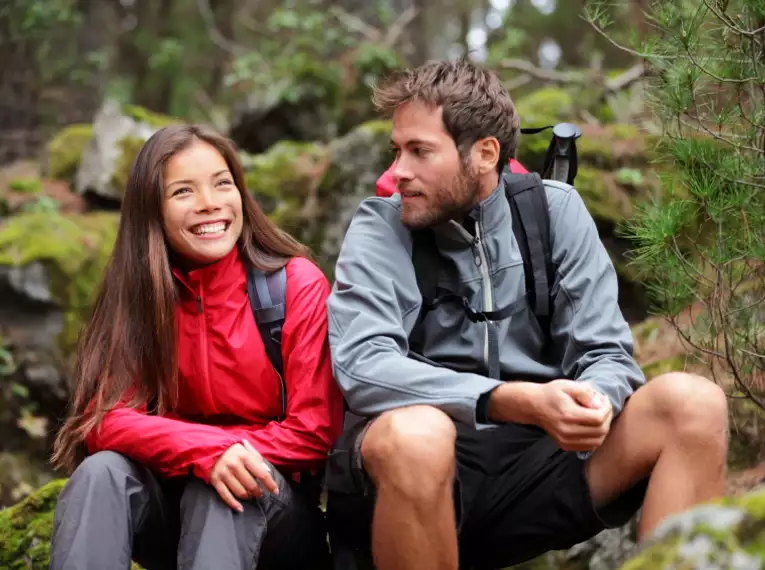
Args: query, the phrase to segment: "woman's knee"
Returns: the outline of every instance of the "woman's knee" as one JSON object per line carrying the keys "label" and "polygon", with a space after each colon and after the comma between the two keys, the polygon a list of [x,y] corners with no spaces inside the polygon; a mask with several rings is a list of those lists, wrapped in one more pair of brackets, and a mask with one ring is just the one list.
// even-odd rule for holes
{"label": "woman's knee", "polygon": [[444,412],[429,406],[414,406],[383,413],[370,427],[363,440],[361,449],[365,468],[377,485],[384,481],[400,487],[403,492],[421,493],[452,481],[454,472],[456,429],[453,422]]}
{"label": "woman's knee", "polygon": [[111,484],[127,476],[137,476],[137,467],[130,459],[119,453],[107,450],[98,452],[85,458],[75,470],[69,480],[68,484],[75,484],[81,482],[87,482],[93,484]]}

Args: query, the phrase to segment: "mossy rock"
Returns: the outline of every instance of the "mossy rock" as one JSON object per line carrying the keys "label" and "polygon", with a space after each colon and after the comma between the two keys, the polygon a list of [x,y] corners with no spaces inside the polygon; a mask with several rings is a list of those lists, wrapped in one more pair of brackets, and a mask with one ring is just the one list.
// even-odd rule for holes
{"label": "mossy rock", "polygon": [[243,155],[242,159],[245,170],[245,179],[247,188],[256,198],[270,218],[284,230],[294,235],[300,234],[303,221],[309,214],[311,196],[315,194],[318,182],[326,169],[329,158],[329,149],[322,144],[290,141],[281,141],[273,146],[265,153],[258,155]]}
{"label": "mossy rock", "polygon": [[82,155],[93,137],[93,127],[89,124],[72,124],[60,130],[50,141],[47,146],[47,163],[46,174],[49,178],[63,180],[73,184]]}
{"label": "mossy rock", "polygon": [[704,568],[717,569],[759,570],[765,566],[765,487],[761,487],[744,495],[726,498],[700,506],[673,517],[664,522],[642,546],[635,556],[621,566],[621,570],[659,570]]}
{"label": "mossy rock", "polygon": [[127,136],[118,141],[119,153],[111,179],[112,186],[124,195],[129,175],[130,169],[135,158],[143,146],[145,142],[144,138],[133,136]]}
{"label": "mossy rock", "polygon": [[122,112],[127,116],[140,123],[144,123],[157,129],[174,124],[180,124],[183,122],[181,119],[167,115],[150,111],[143,107],[131,104],[123,104],[121,107]]}
{"label": "mossy rock", "polygon": [[0,265],[22,266],[36,262],[42,263],[46,269],[53,298],[65,314],[65,327],[59,344],[65,355],[69,354],[75,345],[83,320],[89,312],[105,266],[112,250],[118,224],[118,214],[101,212],[88,214],[66,215],[55,212],[36,212],[16,215],[10,218],[0,228]]}
{"label": "mossy rock", "polygon": [[66,480],[55,480],[36,491],[19,504],[0,512],[0,567],[10,570],[44,570],[48,568],[50,543],[55,505]]}
{"label": "mossy rock", "polygon": [[[0,567],[4,570],[47,570],[50,562],[50,543],[52,535],[55,507],[59,496],[66,483],[66,479],[56,479],[37,490],[20,503],[0,512]],[[130,570],[141,570],[137,564],[133,563]]]}

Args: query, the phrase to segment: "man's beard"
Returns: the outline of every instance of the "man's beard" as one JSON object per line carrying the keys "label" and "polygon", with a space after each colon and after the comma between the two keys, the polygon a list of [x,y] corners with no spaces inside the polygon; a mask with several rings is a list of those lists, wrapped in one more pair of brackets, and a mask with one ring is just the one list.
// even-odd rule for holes
{"label": "man's beard", "polygon": [[422,208],[414,209],[407,208],[406,203],[402,201],[401,221],[409,230],[417,230],[436,226],[449,220],[460,218],[466,213],[478,202],[480,191],[480,183],[477,173],[468,166],[461,166],[459,172],[430,198],[422,204]]}

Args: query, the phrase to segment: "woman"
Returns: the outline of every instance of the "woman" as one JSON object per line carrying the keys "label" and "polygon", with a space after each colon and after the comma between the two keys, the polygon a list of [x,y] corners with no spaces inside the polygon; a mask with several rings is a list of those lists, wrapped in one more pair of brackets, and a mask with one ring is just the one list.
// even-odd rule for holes
{"label": "woman", "polygon": [[[50,570],[129,569],[131,557],[149,570],[160,568],[235,570],[258,568],[321,568],[328,554],[316,486],[312,484],[342,426],[342,398],[331,373],[325,302],[330,286],[320,270],[306,258],[306,249],[273,226],[246,191],[242,169],[231,143],[203,126],[170,126],[159,131],[144,144],[130,171],[115,248],[78,353],[70,414],[55,441],[53,463],[62,468],[72,467],[87,452],[63,491],[55,513]],[[286,266],[286,315],[282,331],[283,383],[268,357],[248,299],[246,273],[249,265],[269,272]],[[282,419],[282,396],[288,403]]]}

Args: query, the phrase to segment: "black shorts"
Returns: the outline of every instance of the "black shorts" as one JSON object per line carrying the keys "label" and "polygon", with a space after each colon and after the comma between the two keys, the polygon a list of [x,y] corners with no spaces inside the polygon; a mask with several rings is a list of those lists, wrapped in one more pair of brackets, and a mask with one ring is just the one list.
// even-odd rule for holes
{"label": "black shorts", "polygon": [[[566,549],[593,536],[606,528],[621,526],[630,520],[642,505],[647,481],[642,482],[609,504],[596,511],[592,503],[585,473],[586,462],[575,453],[562,451],[545,432],[534,426],[507,424],[491,429],[479,431],[457,423],[456,457],[457,473],[454,492],[461,568],[477,570],[502,568],[528,560],[548,551]],[[363,470],[360,454],[361,441],[369,424],[358,420],[355,425],[348,426],[330,457],[327,470],[328,502],[328,519],[333,550],[353,550],[357,559],[369,558],[372,516],[375,494],[371,481]],[[371,560],[356,564],[360,570],[371,567]]]}

